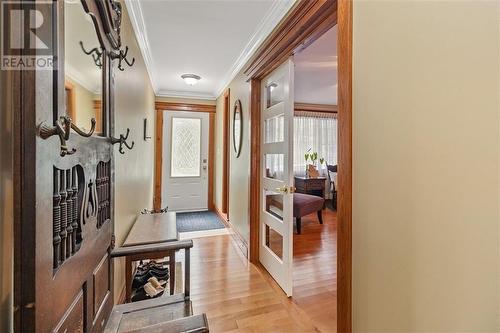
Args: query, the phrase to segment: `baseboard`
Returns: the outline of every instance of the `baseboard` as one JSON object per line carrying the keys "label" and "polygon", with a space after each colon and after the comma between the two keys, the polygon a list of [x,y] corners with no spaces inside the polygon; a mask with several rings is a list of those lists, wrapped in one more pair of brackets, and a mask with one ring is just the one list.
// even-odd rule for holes
{"label": "baseboard", "polygon": [[215,212],[227,227],[231,229],[231,238],[233,242],[236,246],[241,251],[244,256],[244,257],[248,259],[249,252],[248,251],[248,244],[241,234],[234,227],[230,221],[225,218],[224,214],[220,211],[218,207],[214,207]]}

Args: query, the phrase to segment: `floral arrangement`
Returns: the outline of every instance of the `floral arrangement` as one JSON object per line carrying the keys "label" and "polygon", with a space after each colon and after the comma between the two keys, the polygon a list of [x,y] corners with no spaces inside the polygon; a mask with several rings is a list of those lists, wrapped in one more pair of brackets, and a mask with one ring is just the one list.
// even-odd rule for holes
{"label": "floral arrangement", "polygon": [[[309,165],[313,165],[316,166],[316,162],[318,159],[318,153],[316,152],[311,152],[312,148],[309,148],[304,155],[305,160],[306,164],[306,175],[308,175],[309,171]],[[324,164],[325,162],[324,156],[319,158],[319,163],[318,167]],[[308,163],[310,159],[311,163]]]}

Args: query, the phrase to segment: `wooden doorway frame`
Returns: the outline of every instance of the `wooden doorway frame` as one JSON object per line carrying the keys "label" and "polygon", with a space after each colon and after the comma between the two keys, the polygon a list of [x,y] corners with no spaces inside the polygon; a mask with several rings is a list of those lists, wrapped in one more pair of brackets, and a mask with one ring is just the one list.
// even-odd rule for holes
{"label": "wooden doorway frame", "polygon": [[251,95],[250,102],[251,133],[250,194],[250,261],[255,264],[259,263],[260,172],[261,166],[260,160],[261,156],[260,149],[261,137],[260,128],[261,96],[261,80],[293,54],[309,45],[335,25],[339,26],[337,43],[338,57],[338,172],[337,241],[337,332],[352,332],[352,160],[352,0],[299,0],[279,25],[265,41],[250,60],[244,70],[250,82]]}
{"label": "wooden doorway frame", "polygon": [[230,89],[228,88],[223,95],[223,149],[222,190],[222,205],[221,210],[223,214],[226,214],[226,219],[229,220],[229,199],[230,176],[230,121],[231,117],[230,112]]}
{"label": "wooden doorway frame", "polygon": [[177,111],[200,112],[209,113],[209,141],[208,164],[208,209],[213,211],[215,206],[214,201],[214,176],[215,142],[215,121],[216,105],[170,102],[155,101],[156,119],[155,142],[155,159],[154,182],[153,210],[161,210],[162,194],[162,185],[163,149],[163,111]]}

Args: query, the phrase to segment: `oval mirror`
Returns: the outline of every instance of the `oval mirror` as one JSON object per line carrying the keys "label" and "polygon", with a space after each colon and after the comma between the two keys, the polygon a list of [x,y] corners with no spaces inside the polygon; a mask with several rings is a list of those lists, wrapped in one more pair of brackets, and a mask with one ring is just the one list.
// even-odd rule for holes
{"label": "oval mirror", "polygon": [[86,13],[81,2],[82,1],[65,0],[64,4],[65,28],[65,52],[64,56],[65,72],[65,95],[66,113],[80,129],[86,132],[91,129],[91,119],[95,117],[96,121],[95,134],[102,134],[102,125],[103,121],[102,106],[102,84],[103,80],[102,71],[102,49],[91,16]]}
{"label": "oval mirror", "polygon": [[239,157],[241,152],[242,140],[242,109],[240,100],[238,99],[235,103],[233,113],[233,142],[234,148],[236,155],[236,157]]}

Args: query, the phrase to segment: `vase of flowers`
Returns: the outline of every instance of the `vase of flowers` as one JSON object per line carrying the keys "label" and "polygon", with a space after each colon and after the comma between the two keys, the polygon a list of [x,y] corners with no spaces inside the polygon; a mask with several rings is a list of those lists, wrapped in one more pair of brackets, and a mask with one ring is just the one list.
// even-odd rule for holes
{"label": "vase of flowers", "polygon": [[307,178],[308,176],[308,165],[309,165],[308,163],[310,156],[311,158],[310,150],[311,152],[311,148],[309,148],[304,155],[306,167],[305,165],[305,173]]}

